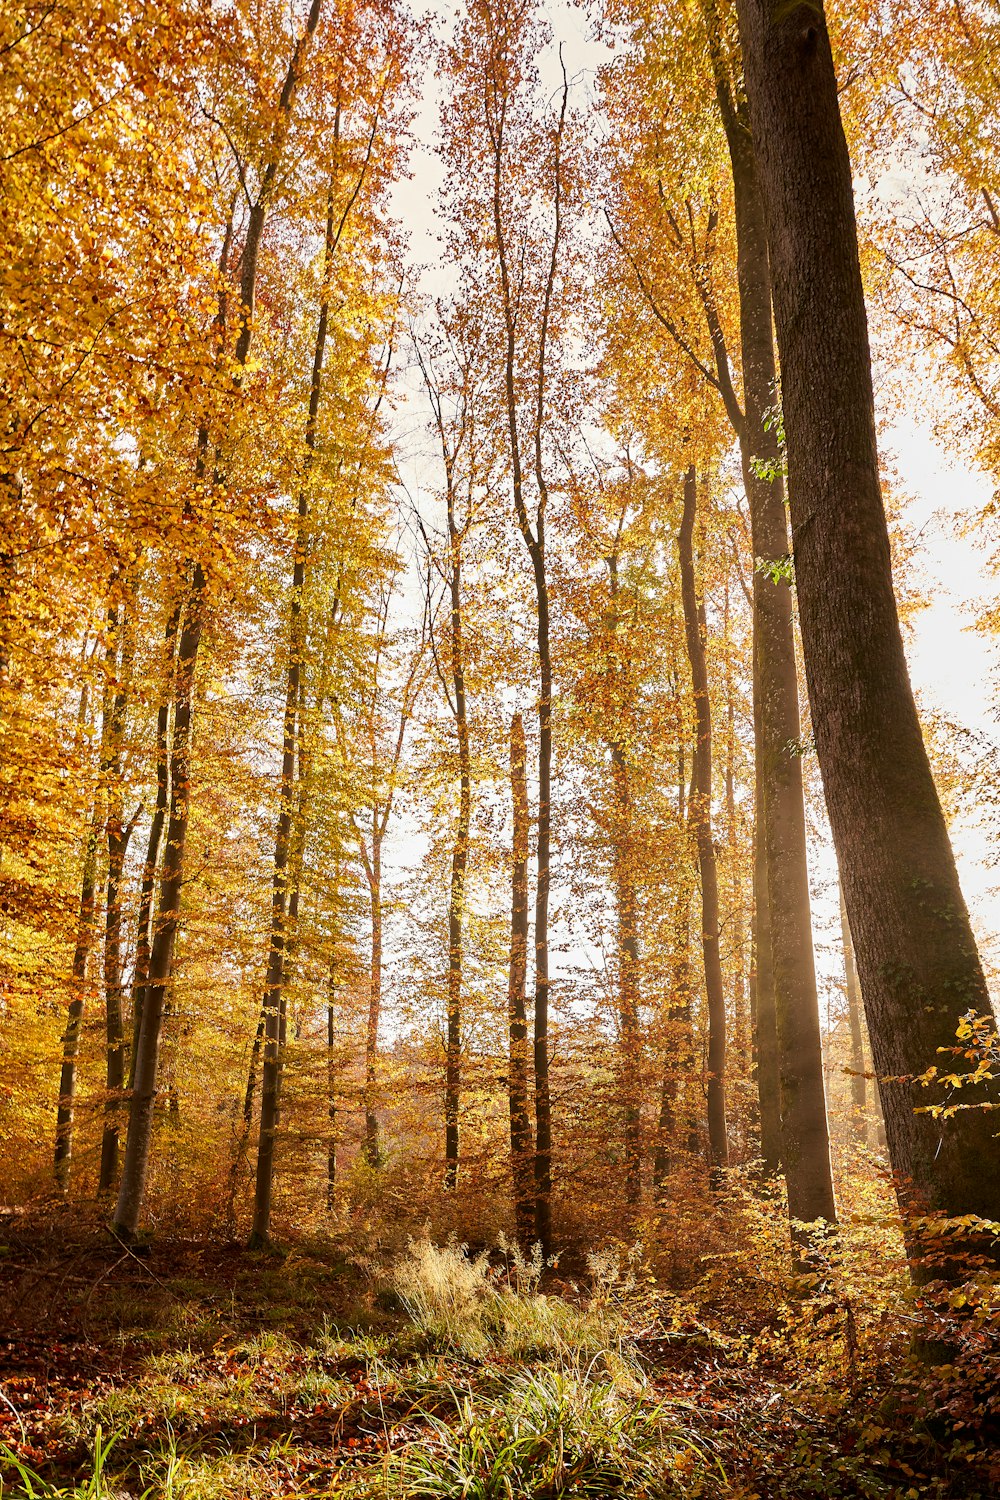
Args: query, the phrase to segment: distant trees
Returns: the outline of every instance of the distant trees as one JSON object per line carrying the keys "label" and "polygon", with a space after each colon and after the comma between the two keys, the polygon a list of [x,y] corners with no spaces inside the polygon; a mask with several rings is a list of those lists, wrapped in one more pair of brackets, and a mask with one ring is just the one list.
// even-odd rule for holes
{"label": "distant trees", "polygon": [[[0,21],[0,241],[9,271],[0,288],[0,1139],[18,1177],[10,1192],[118,1193],[113,1223],[124,1238],[162,1214],[204,1213],[263,1248],[285,1227],[428,1210],[449,1233],[513,1231],[525,1250],[694,1203],[724,1215],[727,1171],[784,1177],[792,1220],[835,1220],[834,1172],[864,1170],[864,1010],[894,1168],[918,1201],[954,1214],[1000,1215],[989,1114],[915,1112],[943,1095],[917,1083],[968,1011],[982,1031],[992,1014],[906,675],[882,508],[859,253],[830,46],[817,8],[710,0],[681,12],[630,0],[611,13],[622,43],[591,96],[532,2],[469,0],[435,53],[441,97],[440,265],[426,276],[411,264],[389,190],[402,174],[426,37],[390,0],[175,8],[169,35],[140,10],[29,5],[26,29]],[[948,346],[956,387],[990,413],[992,186],[978,154],[936,112],[927,139],[971,219],[965,241],[889,225],[881,236],[908,335]],[[914,77],[931,99],[990,118],[995,101],[951,0],[932,5],[952,41],[946,58],[927,61],[925,28],[906,0],[907,35],[864,8],[860,20],[880,42],[844,96],[851,129],[878,158],[864,111]],[[843,876],[844,1036],[820,1025],[802,776],[814,739]],[[902,244],[920,243],[934,281],[907,280]],[[813,719],[800,724],[797,614]],[[853,1071],[825,1097],[824,1065]]]}

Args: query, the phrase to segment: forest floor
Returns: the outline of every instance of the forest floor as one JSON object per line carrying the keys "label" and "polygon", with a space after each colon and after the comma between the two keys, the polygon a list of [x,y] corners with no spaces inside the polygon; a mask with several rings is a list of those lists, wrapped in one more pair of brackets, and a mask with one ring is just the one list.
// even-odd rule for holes
{"label": "forest floor", "polygon": [[417,1244],[397,1265],[355,1256],[337,1240],[307,1241],[274,1255],[206,1242],[163,1238],[136,1254],[65,1211],[0,1222],[0,1492],[3,1497],[169,1497],[173,1500],[259,1500],[280,1496],[335,1496],[389,1500],[602,1496],[804,1500],[811,1497],[986,1499],[1000,1494],[1000,1455],[986,1430],[929,1408],[918,1367],[904,1359],[887,1364],[858,1355],[853,1321],[806,1303],[749,1331],[693,1288],[683,1300],[604,1257],[580,1264],[578,1277],[499,1254],[470,1261],[459,1248]]}

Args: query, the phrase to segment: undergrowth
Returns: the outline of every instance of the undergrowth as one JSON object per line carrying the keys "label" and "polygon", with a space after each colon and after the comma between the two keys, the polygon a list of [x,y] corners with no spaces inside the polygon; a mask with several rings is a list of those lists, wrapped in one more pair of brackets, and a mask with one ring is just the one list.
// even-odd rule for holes
{"label": "undergrowth", "polygon": [[[233,1252],[228,1290],[214,1282],[206,1256],[170,1279],[161,1265],[97,1272],[72,1336],[53,1342],[0,1390],[0,1494],[7,1500],[244,1500],[326,1496],[354,1500],[811,1500],[984,1500],[1000,1490],[1000,1467],[989,1460],[997,1429],[995,1282],[979,1268],[962,1288],[908,1287],[897,1232],[855,1202],[810,1287],[794,1283],[777,1215],[735,1194],[716,1221],[703,1230],[699,1275],[685,1266],[680,1287],[665,1285],[664,1261],[693,1253],[649,1220],[642,1245],[614,1245],[575,1262],[576,1277],[502,1240],[480,1253],[420,1234],[389,1262],[331,1252],[328,1269],[304,1251],[281,1260]],[[952,1363],[930,1367],[913,1355],[922,1327],[951,1338]],[[264,1299],[285,1309],[285,1327],[260,1326]]]}

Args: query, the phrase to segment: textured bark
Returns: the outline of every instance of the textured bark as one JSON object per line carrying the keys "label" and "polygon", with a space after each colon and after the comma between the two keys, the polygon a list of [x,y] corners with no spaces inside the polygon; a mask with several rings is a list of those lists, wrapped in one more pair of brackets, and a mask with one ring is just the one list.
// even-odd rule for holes
{"label": "textured bark", "polygon": [[685,473],[682,518],[678,542],[686,641],[693,689],[696,723],[695,766],[689,814],[696,840],[701,884],[701,924],[708,1022],[707,1095],[710,1162],[715,1169],[728,1165],[728,1140],[726,1118],[726,1009],[719,936],[719,908],[717,867],[712,828],[712,726],[703,614],[698,604],[693,555],[693,534],[697,508],[697,480],[693,465]]}
{"label": "textured bark", "polygon": [[867,1095],[862,1020],[862,1004],[853,945],[842,886],[840,892],[840,909],[845,975],[845,989],[848,1006],[848,1016],[851,1044],[851,1076],[852,1128],[857,1139],[864,1145],[868,1144]]}
{"label": "textured bark", "polygon": [[524,1250],[529,1247],[534,1226],[533,1203],[532,1135],[529,1115],[527,1037],[525,999],[528,929],[528,883],[529,817],[526,778],[526,744],[521,714],[512,717],[510,739],[510,770],[513,813],[512,894],[508,1006],[509,1024],[509,1077],[508,1084],[512,1175],[517,1240]]}
{"label": "textured bark", "polygon": [[[754,704],[759,828],[763,837],[765,865],[757,899],[766,891],[772,998],[760,992],[757,1009],[767,1025],[774,1004],[782,1141],[781,1153],[792,1218],[806,1221],[835,1219],[836,1213],[830,1157],[810,903],[801,762],[798,690],[781,457],[773,411],[776,400],[776,371],[772,331],[770,269],[764,209],[747,106],[725,71],[714,4],[705,2],[719,110],[728,143],[734,189],[743,395],[742,411],[726,371],[719,370],[723,397],[740,444],[742,472],[750,510],[753,552]],[[771,1128],[772,1102],[762,1100],[762,1130]],[[766,1060],[771,1036],[765,1036],[757,1056]],[[768,970],[766,958],[757,981],[761,987]],[[772,1081],[766,1071],[758,1079],[769,1089]],[[770,1166],[771,1146],[761,1152]]]}
{"label": "textured bark", "polygon": [[958,1017],[968,1011],[990,1018],[991,1007],[910,687],[893,591],[889,545],[879,482],[870,358],[847,146],[840,118],[832,54],[820,3],[773,8],[766,0],[737,0],[749,108],[767,213],[775,322],[780,356],[797,592],[815,741],[844,888],[876,1071],[897,1081],[882,1084],[888,1145],[902,1196],[951,1214],[1000,1218],[1000,1148],[991,1114],[964,1108],[946,1121],[915,1113],[914,1106],[933,1101],[908,1079],[933,1063],[938,1048],[952,1045]]}

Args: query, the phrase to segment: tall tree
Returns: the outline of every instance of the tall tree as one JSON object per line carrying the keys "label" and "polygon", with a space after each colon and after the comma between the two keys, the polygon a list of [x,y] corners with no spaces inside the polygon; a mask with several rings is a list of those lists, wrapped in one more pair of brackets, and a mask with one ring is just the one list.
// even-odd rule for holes
{"label": "tall tree", "polygon": [[705,640],[705,614],[697,596],[693,541],[697,506],[697,474],[692,464],[684,476],[682,519],[677,539],[685,630],[695,709],[696,731],[690,817],[696,840],[701,889],[701,925],[708,1022],[707,1094],[710,1161],[715,1169],[728,1166],[728,1137],[726,1115],[726,1004],[720,950],[718,878],[712,823],[712,719]]}
{"label": "tall tree", "polygon": [[511,870],[511,912],[508,1002],[508,1091],[510,1126],[510,1150],[517,1239],[523,1250],[528,1248],[534,1225],[532,1181],[532,1136],[529,1112],[527,1034],[525,998],[528,934],[528,890],[529,814],[526,778],[526,745],[522,716],[515,713],[510,726],[510,779],[513,815],[513,836]]}
{"label": "tall tree", "polygon": [[749,112],[766,210],[776,332],[780,359],[796,584],[815,741],[844,888],[875,1064],[882,1086],[889,1151],[902,1197],[951,1214],[1000,1218],[1000,1145],[989,1113],[967,1108],[942,1121],[916,1110],[927,1098],[912,1080],[932,1064],[938,1048],[952,1046],[958,1017],[968,1011],[991,1020],[993,1014],[910,687],[895,600],[877,454],[871,365],[848,151],[839,109],[835,71],[823,9],[816,3],[773,8],[763,0],[737,0]]}
{"label": "tall tree", "polygon": [[[141,1211],[149,1160],[162,1022],[179,918],[190,805],[192,714],[196,670],[204,623],[208,578],[203,560],[197,554],[188,561],[189,582],[177,647],[169,815],[156,921],[138,1042],[124,1163],[114,1222],[116,1232],[127,1239],[135,1235]],[[295,40],[277,99],[270,103],[264,121],[265,146],[254,197],[249,198],[246,231],[240,259],[238,329],[232,353],[235,387],[240,388],[250,352],[260,249],[266,219],[288,142],[289,126],[302,73],[320,17],[322,0],[312,0],[303,32]],[[198,488],[209,482],[209,431],[204,424],[199,429],[195,476]],[[227,332],[225,291],[220,290],[216,322],[221,342]],[[230,229],[223,237],[220,272],[223,279],[227,275]],[[240,177],[246,193],[246,170]]]}

